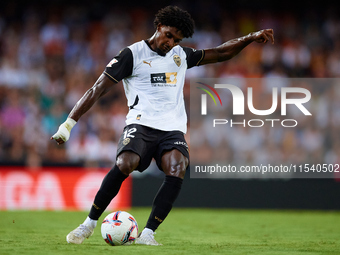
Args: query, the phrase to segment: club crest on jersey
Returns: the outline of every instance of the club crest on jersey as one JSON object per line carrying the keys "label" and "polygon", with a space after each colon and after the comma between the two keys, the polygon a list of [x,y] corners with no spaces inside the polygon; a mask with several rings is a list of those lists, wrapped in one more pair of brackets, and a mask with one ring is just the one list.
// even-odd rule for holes
{"label": "club crest on jersey", "polygon": [[123,145],[127,145],[130,141],[130,138],[125,138],[123,141]]}
{"label": "club crest on jersey", "polygon": [[177,66],[179,67],[181,64],[181,59],[178,55],[174,55],[173,59]]}
{"label": "club crest on jersey", "polygon": [[118,62],[118,60],[114,58],[109,62],[110,63],[106,66],[109,67],[113,66],[112,65]]}

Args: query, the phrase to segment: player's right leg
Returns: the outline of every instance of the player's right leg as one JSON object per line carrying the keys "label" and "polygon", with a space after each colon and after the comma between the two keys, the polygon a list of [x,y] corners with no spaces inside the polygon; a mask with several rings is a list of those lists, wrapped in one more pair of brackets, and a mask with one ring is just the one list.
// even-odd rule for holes
{"label": "player's right leg", "polygon": [[92,235],[97,224],[97,221],[107,207],[111,201],[118,193],[122,183],[134,169],[138,166],[139,162],[139,156],[134,153],[129,151],[125,151],[120,154],[117,158],[116,165],[110,170],[103,180],[101,186],[96,195],[88,217],[81,225],[72,231],[67,235],[66,239],[68,243],[81,244],[84,240]]}
{"label": "player's right leg", "polygon": [[79,224],[81,225],[75,229],[68,234],[66,238],[67,242],[70,243],[76,244],[80,244],[86,239],[84,238],[88,238],[93,235],[94,230],[94,226],[93,228],[88,225],[83,224]]}

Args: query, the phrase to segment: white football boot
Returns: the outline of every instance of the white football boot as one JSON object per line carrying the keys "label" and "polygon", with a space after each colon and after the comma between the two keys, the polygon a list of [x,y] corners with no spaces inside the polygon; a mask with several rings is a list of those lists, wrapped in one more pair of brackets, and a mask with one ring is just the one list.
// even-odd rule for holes
{"label": "white football boot", "polygon": [[144,229],[136,239],[135,244],[149,245],[158,246],[163,244],[158,243],[154,238],[154,234],[157,234],[150,229]]}
{"label": "white football boot", "polygon": [[81,224],[81,225],[72,231],[67,235],[66,239],[68,243],[79,244],[80,244],[86,239],[84,238],[89,238],[94,233],[94,229],[87,225]]}

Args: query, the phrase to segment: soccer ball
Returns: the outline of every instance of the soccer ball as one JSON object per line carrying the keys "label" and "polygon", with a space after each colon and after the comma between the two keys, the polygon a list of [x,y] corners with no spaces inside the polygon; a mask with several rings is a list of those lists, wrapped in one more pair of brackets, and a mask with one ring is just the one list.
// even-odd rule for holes
{"label": "soccer ball", "polygon": [[134,217],[130,214],[124,211],[116,211],[106,216],[102,223],[101,228],[101,232],[102,236],[106,243],[113,246],[126,245],[130,245],[137,238],[138,234],[138,226],[137,222]]}

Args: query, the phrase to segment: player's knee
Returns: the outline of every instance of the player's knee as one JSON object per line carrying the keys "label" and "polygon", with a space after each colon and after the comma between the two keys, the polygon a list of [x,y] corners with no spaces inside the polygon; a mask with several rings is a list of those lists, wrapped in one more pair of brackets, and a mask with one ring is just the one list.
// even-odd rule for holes
{"label": "player's knee", "polygon": [[178,153],[174,153],[167,155],[163,158],[163,162],[162,166],[164,171],[166,175],[175,176],[183,179],[185,175],[187,166],[188,166],[188,159],[184,155],[179,152]]}
{"label": "player's knee", "polygon": [[177,162],[179,163],[175,165],[171,165],[166,174],[167,175],[178,177],[183,179],[185,175],[186,171],[186,167],[184,163],[182,162]]}
{"label": "player's knee", "polygon": [[138,165],[140,160],[140,157],[136,154],[132,152],[124,152],[118,156],[116,164],[120,170],[120,171],[126,175],[128,175],[137,168]]}

